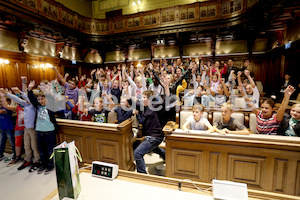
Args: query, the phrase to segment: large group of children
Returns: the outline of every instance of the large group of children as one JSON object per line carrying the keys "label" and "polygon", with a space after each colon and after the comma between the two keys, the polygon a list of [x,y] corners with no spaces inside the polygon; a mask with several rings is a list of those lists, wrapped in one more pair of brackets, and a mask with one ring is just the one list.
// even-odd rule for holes
{"label": "large group of children", "polygon": [[[54,168],[53,159],[49,159],[56,144],[56,133],[58,129],[56,117],[68,119],[106,123],[108,119],[108,113],[112,111],[117,113],[118,124],[136,115],[138,123],[142,124],[144,140],[134,151],[134,156],[138,172],[146,173],[143,156],[152,151],[159,154],[164,160],[165,151],[158,146],[165,139],[161,128],[169,121],[176,121],[176,105],[181,104],[183,99],[187,100],[193,111],[193,115],[189,116],[181,129],[188,130],[202,130],[206,135],[215,132],[222,134],[250,134],[247,128],[231,116],[234,110],[234,106],[230,100],[234,95],[234,89],[238,89],[239,93],[244,99],[245,107],[252,110],[257,115],[257,134],[300,136],[300,104],[293,105],[289,115],[286,111],[290,97],[295,90],[293,86],[287,85],[282,92],[283,100],[277,112],[275,112],[275,103],[270,99],[264,100],[260,106],[260,94],[248,68],[249,60],[245,60],[242,68],[235,67],[231,58],[226,62],[204,63],[200,55],[199,60],[192,58],[183,62],[179,59],[170,61],[164,60],[157,63],[153,62],[144,66],[124,65],[119,65],[112,68],[100,68],[92,70],[89,77],[85,76],[69,78],[69,74],[62,75],[57,69],[53,68],[57,75],[57,79],[51,81],[43,80],[36,88],[34,80],[27,82],[27,78],[22,75],[22,89],[15,87],[8,89],[0,88],[0,127],[1,131],[0,144],[0,161],[4,160],[10,166],[21,161],[22,145],[25,150],[25,156],[23,164],[17,170],[21,170],[30,165],[29,173],[36,170],[40,173],[49,174]],[[215,118],[212,124],[202,115],[206,107],[213,105],[221,109],[221,117]],[[6,158],[4,154],[5,144],[8,137],[13,153],[11,157]],[[182,97],[182,91],[187,91],[186,87],[192,89]]]}

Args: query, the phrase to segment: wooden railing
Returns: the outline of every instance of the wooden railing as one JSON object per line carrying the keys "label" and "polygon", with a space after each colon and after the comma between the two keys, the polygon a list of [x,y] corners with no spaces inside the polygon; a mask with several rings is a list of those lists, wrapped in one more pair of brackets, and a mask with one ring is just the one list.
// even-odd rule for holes
{"label": "wooden railing", "polygon": [[80,31],[84,33],[96,35],[106,35],[131,31],[164,27],[189,24],[197,22],[204,22],[230,18],[241,14],[247,11],[256,4],[258,3],[258,0],[215,0],[171,7],[128,15],[124,15],[118,18],[100,19],[89,18],[82,16],[59,3],[53,0],[5,0],[24,9],[26,9],[43,16],[49,19],[60,23],[69,27]]}

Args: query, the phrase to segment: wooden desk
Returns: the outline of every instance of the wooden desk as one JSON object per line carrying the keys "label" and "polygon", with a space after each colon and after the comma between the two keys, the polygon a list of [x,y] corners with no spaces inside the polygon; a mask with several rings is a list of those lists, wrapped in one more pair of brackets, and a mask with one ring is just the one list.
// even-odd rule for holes
{"label": "wooden desk", "polygon": [[205,135],[186,133],[179,129],[170,134],[166,135],[166,176],[171,177],[185,179],[187,178],[208,183],[214,178],[225,180],[247,183],[249,188],[292,195],[300,195],[300,138],[295,137],[260,135]]}
{"label": "wooden desk", "polygon": [[58,143],[62,143],[64,141],[70,142],[74,140],[83,158],[83,162],[88,163],[92,163],[94,160],[118,164],[120,169],[129,170],[134,170],[133,156],[132,137],[132,120],[127,120],[119,124],[89,122],[75,120],[57,119],[59,127],[58,136]]}
{"label": "wooden desk", "polygon": [[[131,188],[127,190],[127,194],[121,199],[130,199],[135,198],[138,192],[140,192],[135,189],[142,188],[144,184],[146,189],[150,186],[152,187],[150,188],[159,187],[154,190],[164,190],[168,189],[172,193],[178,194],[178,196],[183,195],[187,198],[180,198],[183,199],[192,199],[190,197],[195,197],[199,199],[212,199],[212,191],[210,190],[204,192],[197,190],[191,182],[186,181],[182,181],[182,186],[181,188],[184,193],[178,191],[178,184],[181,179],[170,178],[151,175],[137,173],[123,170],[119,170],[119,174],[115,180],[126,181],[130,185],[133,183],[138,184],[138,187]],[[283,200],[281,199],[290,200],[294,200],[299,199],[299,197],[288,195],[269,192],[259,191],[258,190],[248,189],[249,200],[259,199],[270,200]],[[44,200],[57,200],[58,198],[57,189],[48,195]],[[199,182],[193,182],[202,190],[210,188],[211,184],[207,183]],[[165,193],[155,192],[157,196],[156,196],[155,200],[163,200],[170,199],[169,196],[164,196]],[[92,188],[85,185],[82,185],[82,191],[85,195],[85,192],[89,192]],[[150,193],[155,191],[149,189],[143,193],[152,199],[153,195]],[[109,188],[110,190],[113,189],[116,193],[121,192],[125,189],[123,188],[113,187],[115,188]],[[96,199],[103,199],[112,199],[103,195]],[[90,173],[90,170],[85,169],[80,171],[82,173]],[[104,180],[111,185],[113,182],[108,180]],[[82,184],[85,184],[87,181],[81,180]],[[98,178],[90,177],[95,179],[96,182]],[[97,187],[97,183],[92,185]],[[88,184],[91,182],[88,180]],[[141,199],[146,199],[145,197]],[[92,200],[91,198],[87,200]],[[194,195],[197,194],[197,196]]]}

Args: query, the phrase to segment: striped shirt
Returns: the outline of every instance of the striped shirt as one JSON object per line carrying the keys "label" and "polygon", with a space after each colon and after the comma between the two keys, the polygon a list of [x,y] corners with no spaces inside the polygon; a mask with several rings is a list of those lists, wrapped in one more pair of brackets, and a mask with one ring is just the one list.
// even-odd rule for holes
{"label": "striped shirt", "polygon": [[267,118],[264,118],[262,114],[262,111],[259,111],[257,115],[257,130],[258,134],[276,135],[277,134],[277,130],[279,126],[280,121],[277,120],[277,114],[273,113],[271,117]]}

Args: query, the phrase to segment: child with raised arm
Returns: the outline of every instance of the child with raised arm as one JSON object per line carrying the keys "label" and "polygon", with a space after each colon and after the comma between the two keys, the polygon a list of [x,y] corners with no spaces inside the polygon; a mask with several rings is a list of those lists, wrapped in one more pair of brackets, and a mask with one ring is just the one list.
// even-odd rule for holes
{"label": "child with raised arm", "polygon": [[[14,133],[13,128],[14,130],[14,124],[12,116],[12,111],[5,108],[4,107],[3,105],[2,98],[0,98],[0,161],[5,159],[4,163],[5,162],[11,162],[15,157],[15,148]],[[13,154],[8,158],[7,159],[4,155],[4,151],[6,143],[7,137],[12,147]],[[4,89],[1,89],[0,94],[4,94]]]}
{"label": "child with raised arm", "polygon": [[18,96],[8,93],[5,95],[17,103],[24,106],[24,123],[25,127],[24,132],[24,143],[25,155],[24,162],[18,169],[18,170],[22,170],[28,166],[32,165],[28,172],[32,172],[36,170],[37,170],[40,165],[40,155],[38,150],[37,139],[37,135],[35,129],[35,124],[36,110],[32,104],[31,104],[27,94],[25,91],[27,91],[27,77],[25,76],[21,76],[22,84],[22,91],[21,91],[17,88],[14,89],[15,94],[20,94],[23,99],[19,98]]}
{"label": "child with raised arm", "polygon": [[248,130],[245,126],[235,119],[231,117],[231,116],[233,112],[233,105],[228,102],[221,105],[221,117],[218,117],[214,118],[213,124],[215,128],[216,132],[217,132],[220,134],[224,135],[228,133],[231,134],[239,134],[248,135],[250,134]]}
{"label": "child with raised arm", "polygon": [[[250,99],[253,104],[254,104],[255,108],[259,108],[259,102],[260,94],[255,84],[255,83],[250,75],[250,72],[247,70],[245,70],[244,73],[249,81],[250,83],[245,86],[245,90],[244,87],[242,91],[240,91],[242,95]],[[239,70],[237,74],[238,84],[239,86],[243,86],[241,79],[242,72],[240,71]]]}
{"label": "child with raised arm", "polygon": [[220,82],[222,83],[217,86],[217,90],[216,93],[212,91],[211,90],[211,95],[214,96],[215,100],[215,107],[221,107],[222,104],[226,102],[227,102],[229,96],[229,92],[227,87],[225,83],[225,79],[223,77]]}
{"label": "child with raised arm", "polygon": [[32,80],[28,86],[28,96],[32,105],[34,106],[37,111],[37,113],[35,129],[37,133],[37,140],[38,148],[40,153],[41,161],[41,165],[38,170],[38,174],[44,173],[46,175],[53,171],[54,167],[54,163],[53,158],[49,159],[53,151],[53,149],[56,145],[56,133],[58,126],[55,117],[54,112],[50,110],[46,107],[47,100],[44,93],[40,92],[37,97],[34,95],[32,90],[36,82]]}
{"label": "child with raised arm", "polygon": [[[103,104],[103,99],[100,97],[98,97],[94,99],[94,108],[90,110],[87,111],[88,113],[91,117],[92,121],[97,122],[103,123],[107,123],[108,116],[108,112],[109,114],[110,110],[106,109]],[[109,106],[107,106],[111,109],[113,108],[115,104],[114,103],[110,97],[109,95],[103,94],[101,95],[107,98],[109,102]]]}
{"label": "child with raised arm", "polygon": [[[151,100],[155,98],[155,94],[152,90],[147,90],[143,92],[142,105],[137,101],[136,107],[139,112],[139,118],[138,116],[139,121],[143,126],[143,135],[146,139],[134,150],[134,157],[136,162],[137,168],[137,172],[142,173],[147,173],[145,167],[145,162],[143,156],[147,153],[152,151],[160,155],[165,160],[165,151],[157,146],[163,141],[164,135],[161,124],[160,124],[157,112],[152,109],[161,106],[161,109],[164,109],[164,103],[155,103]],[[169,86],[169,82],[166,80],[164,80],[163,84],[165,91],[165,97],[170,95]]]}
{"label": "child with raised arm", "polygon": [[300,104],[294,104],[291,109],[290,111],[290,115],[286,114],[281,122],[277,132],[279,134],[277,135],[292,136],[296,136],[300,137]]}
{"label": "child with raised arm", "polygon": [[57,74],[58,79],[60,80],[65,89],[65,96],[68,96],[69,99],[73,99],[75,104],[77,103],[78,99],[78,95],[79,89],[77,87],[77,81],[75,80],[70,80],[68,83],[66,80],[60,73],[56,68],[57,67],[53,67],[53,69]]}
{"label": "child with raised arm", "polygon": [[270,99],[267,100],[262,103],[261,110],[258,110],[254,105],[249,99],[245,98],[249,106],[253,108],[253,112],[257,117],[257,133],[259,134],[276,135],[280,123],[283,119],[285,112],[287,106],[291,95],[295,90],[292,86],[289,85],[286,89],[284,93],[284,98],[279,109],[277,113],[275,113],[275,102]]}
{"label": "child with raised arm", "polygon": [[68,99],[68,96],[65,96],[66,106],[66,108],[62,110],[59,111],[60,115],[60,117],[62,117],[64,119],[76,119],[76,117],[73,113],[72,110],[74,106],[74,100],[72,99]]}
{"label": "child with raised arm", "polygon": [[91,121],[91,116],[89,115],[88,114],[86,110],[87,110],[86,106],[85,104],[89,102],[85,102],[85,98],[84,95],[80,95],[77,104],[76,103],[74,107],[73,106],[72,112],[78,117],[79,117],[80,122],[81,121]]}
{"label": "child with raised arm", "polygon": [[15,157],[12,161],[8,163],[8,167],[13,165],[21,161],[21,155],[23,140],[24,128],[24,108],[22,105],[18,104],[16,104],[16,106],[9,105],[6,100],[6,95],[2,91],[1,95],[3,107],[10,111],[15,112],[17,113],[17,117],[15,126],[14,130],[15,142]]}
{"label": "child with raised arm", "polygon": [[[217,88],[218,86],[221,82],[221,76],[219,71],[218,68],[213,68],[211,65],[210,67],[210,91],[216,93],[217,93]],[[215,70],[215,73],[213,73],[213,70]]]}
{"label": "child with raised arm", "polygon": [[121,97],[120,106],[114,108],[114,110],[117,114],[117,119],[118,119],[117,123],[119,124],[126,120],[131,118],[134,115],[138,113],[138,112],[133,110],[133,109],[130,108],[129,103],[125,97]]}
{"label": "child with raised arm", "polygon": [[[176,82],[171,83],[172,79],[173,76],[170,74],[165,75],[164,79],[168,81],[169,85],[169,87],[170,97],[172,94],[172,99],[170,99],[174,102],[166,106],[166,110],[163,114],[162,125],[163,126],[169,121],[176,121],[176,110],[175,108],[177,97],[175,96],[176,94],[177,87],[181,84],[184,79],[184,77],[189,76],[190,73],[194,65],[194,63],[190,63],[190,65],[189,67],[184,74],[175,81]],[[149,71],[153,72],[154,77],[158,80],[160,84],[164,87],[162,82],[161,80],[155,71],[154,72],[153,66],[150,62],[148,65],[149,69]]]}
{"label": "child with raised arm", "polygon": [[214,128],[207,119],[203,117],[204,106],[200,104],[197,104],[193,106],[193,115],[189,116],[183,126],[182,129],[186,131],[191,130],[197,130],[206,131],[202,133],[204,134],[209,134],[214,132],[215,130]]}
{"label": "child with raised arm", "polygon": [[234,70],[231,70],[229,75],[228,80],[226,83],[226,85],[227,85],[231,95],[234,95],[233,89],[235,88],[236,84],[236,73],[235,75]]}
{"label": "child with raised arm", "polygon": [[[35,124],[33,123],[35,122],[36,110],[30,102],[30,101],[26,93],[19,90],[19,88],[12,88],[12,89],[16,95],[14,95],[6,92],[6,96],[20,105],[24,106],[24,127],[25,125],[24,134],[24,143],[25,155],[24,162],[18,169],[18,170],[22,170],[28,166],[32,165],[30,169],[29,168],[29,172],[32,172],[36,170],[39,166],[40,156],[38,151],[36,138],[37,138],[35,129],[34,128]],[[22,81],[22,87],[25,92],[27,89],[27,78],[25,77],[21,77]],[[23,99],[19,98],[17,95],[22,95]]]}
{"label": "child with raised arm", "polygon": [[[112,84],[110,75],[110,71],[108,70],[106,75],[106,79],[104,81],[100,81],[99,79],[99,82],[97,86],[97,90],[102,92],[100,93],[103,94],[110,95],[111,93]],[[106,96],[102,96],[103,100],[103,101],[106,105],[108,102],[108,98],[107,100]]]}
{"label": "child with raised arm", "polygon": [[140,68],[139,71],[140,76],[135,77],[135,81],[133,81],[131,77],[125,72],[124,72],[128,81],[130,84],[131,88],[134,93],[134,95],[137,99],[138,101],[142,101],[142,93],[147,90],[146,83],[146,81],[144,73],[144,69],[142,68]]}
{"label": "child with raised arm", "polygon": [[120,99],[122,92],[122,79],[121,72],[120,69],[117,73],[117,75],[115,75],[111,81],[113,84],[111,91],[111,95],[112,95],[116,98],[117,102],[115,103],[120,103]]}

